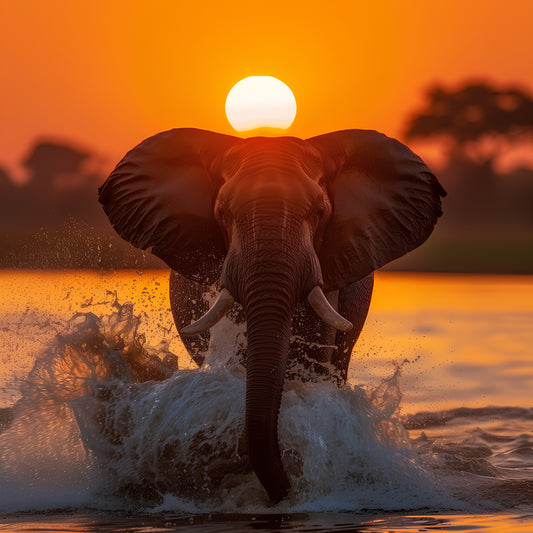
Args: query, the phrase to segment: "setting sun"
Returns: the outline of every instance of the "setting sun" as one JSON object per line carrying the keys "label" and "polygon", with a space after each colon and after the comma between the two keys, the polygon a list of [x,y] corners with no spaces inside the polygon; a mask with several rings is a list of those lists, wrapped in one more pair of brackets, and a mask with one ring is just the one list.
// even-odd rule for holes
{"label": "setting sun", "polygon": [[296,113],[296,101],[290,88],[278,79],[271,76],[252,76],[239,81],[229,92],[226,101],[226,115],[231,125],[238,131],[244,131],[266,127],[287,129],[292,123]]}

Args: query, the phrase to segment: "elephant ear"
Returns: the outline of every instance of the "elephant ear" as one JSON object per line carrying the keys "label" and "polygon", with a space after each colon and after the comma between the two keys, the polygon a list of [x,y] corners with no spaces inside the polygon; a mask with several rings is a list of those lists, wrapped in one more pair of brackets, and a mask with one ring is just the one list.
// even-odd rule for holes
{"label": "elephant ear", "polygon": [[403,144],[375,131],[365,130],[344,130],[308,139],[322,154],[325,168],[327,187],[333,202],[333,213],[325,232],[319,255],[326,288],[331,290],[344,287],[417,247],[425,241],[431,233],[438,218],[442,213],[440,197],[447,194],[422,160]]}
{"label": "elephant ear", "polygon": [[150,137],[126,154],[99,190],[99,200],[116,231],[123,238],[142,250],[151,248],[152,253],[161,258],[168,266],[195,281],[211,283],[219,278],[225,251],[223,237],[213,215],[213,204],[222,180],[217,168],[217,161],[229,147],[242,140],[237,138],[199,129],[173,129]]}

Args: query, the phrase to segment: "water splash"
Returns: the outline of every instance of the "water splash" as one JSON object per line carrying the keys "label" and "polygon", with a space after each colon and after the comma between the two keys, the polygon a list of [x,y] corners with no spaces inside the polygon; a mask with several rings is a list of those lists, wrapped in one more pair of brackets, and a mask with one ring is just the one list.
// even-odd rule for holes
{"label": "water splash", "polygon": [[161,379],[170,376],[177,363],[170,352],[160,351],[165,357],[165,363],[151,353],[151,347],[145,347],[143,336],[137,334],[138,318],[133,313],[133,306],[129,304],[120,305],[115,302],[111,305],[115,310],[109,315],[99,317],[92,313],[77,313],[63,325],[59,322],[54,323],[58,332],[37,357],[32,369],[20,385],[20,398],[12,408],[2,410],[2,422],[0,440],[0,507],[2,511],[17,510],[21,505],[42,509],[90,503],[101,478],[95,470],[93,454],[84,445],[73,407],[76,399],[93,396],[99,383],[118,380],[127,382],[140,379],[152,369],[152,378]]}
{"label": "water splash", "polygon": [[[80,506],[124,508],[130,506],[193,512],[254,512],[271,510],[265,491],[250,468],[243,439],[245,386],[244,371],[236,355],[245,343],[243,328],[224,318],[213,332],[210,351],[202,368],[178,368],[178,358],[170,352],[164,339],[157,347],[147,345],[131,303],[120,305],[115,299],[110,303],[111,313],[100,316],[90,312],[75,314],[42,352],[21,388],[22,397],[7,416],[0,439],[0,475],[4,482],[0,510]],[[400,367],[391,377],[369,392],[350,384],[340,388],[325,380],[316,383],[286,382],[279,420],[280,449],[293,489],[288,498],[273,509],[277,512],[436,508],[457,506],[418,457],[399,416],[401,396],[399,387]]]}

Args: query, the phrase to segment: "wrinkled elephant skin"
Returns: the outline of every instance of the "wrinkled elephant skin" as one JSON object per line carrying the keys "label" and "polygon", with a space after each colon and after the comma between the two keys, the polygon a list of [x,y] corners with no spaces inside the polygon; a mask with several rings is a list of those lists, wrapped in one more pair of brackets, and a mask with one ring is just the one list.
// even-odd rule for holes
{"label": "wrinkled elephant skin", "polygon": [[[200,365],[209,340],[209,329],[237,302],[241,307],[247,327],[245,431],[251,464],[273,503],[283,499],[291,488],[282,463],[278,444],[277,425],[285,374],[297,361],[312,374],[329,374],[341,382],[346,379],[351,351],[366,318],[372,290],[374,270],[420,245],[428,238],[441,212],[440,197],[446,193],[423,161],[402,144],[375,131],[353,130],[339,131],[304,140],[292,137],[256,137],[243,139],[195,129],[175,129],[150,137],[128,153],[100,189],[99,199],[114,228],[125,239],[141,249],[149,248],[173,270],[170,281],[171,301],[175,322],[190,353]],[[209,312],[200,298],[206,287],[217,282],[222,294]]]}

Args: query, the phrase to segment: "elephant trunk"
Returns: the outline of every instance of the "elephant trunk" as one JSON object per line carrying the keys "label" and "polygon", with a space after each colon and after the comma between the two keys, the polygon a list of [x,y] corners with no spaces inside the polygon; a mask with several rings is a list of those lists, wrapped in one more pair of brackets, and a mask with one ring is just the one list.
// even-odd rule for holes
{"label": "elephant trunk", "polygon": [[285,208],[276,212],[263,206],[256,207],[250,219],[244,219],[239,226],[239,245],[229,250],[223,269],[221,283],[244,307],[247,323],[247,363],[245,423],[249,457],[253,469],[273,502],[278,502],[286,496],[290,489],[290,483],[282,463],[278,439],[278,419],[289,352],[291,321],[297,301],[305,297],[314,286],[321,284],[321,274],[318,260],[310,242],[302,243],[300,238],[303,234],[300,220]]}
{"label": "elephant trunk", "polygon": [[286,496],[290,488],[290,484],[282,464],[278,440],[278,419],[289,349],[291,318],[293,307],[291,300],[279,290],[284,281],[278,277],[274,280],[256,279],[248,288],[245,306],[247,316],[248,346],[246,398],[246,431],[249,455],[252,467],[273,502],[278,502]]}

